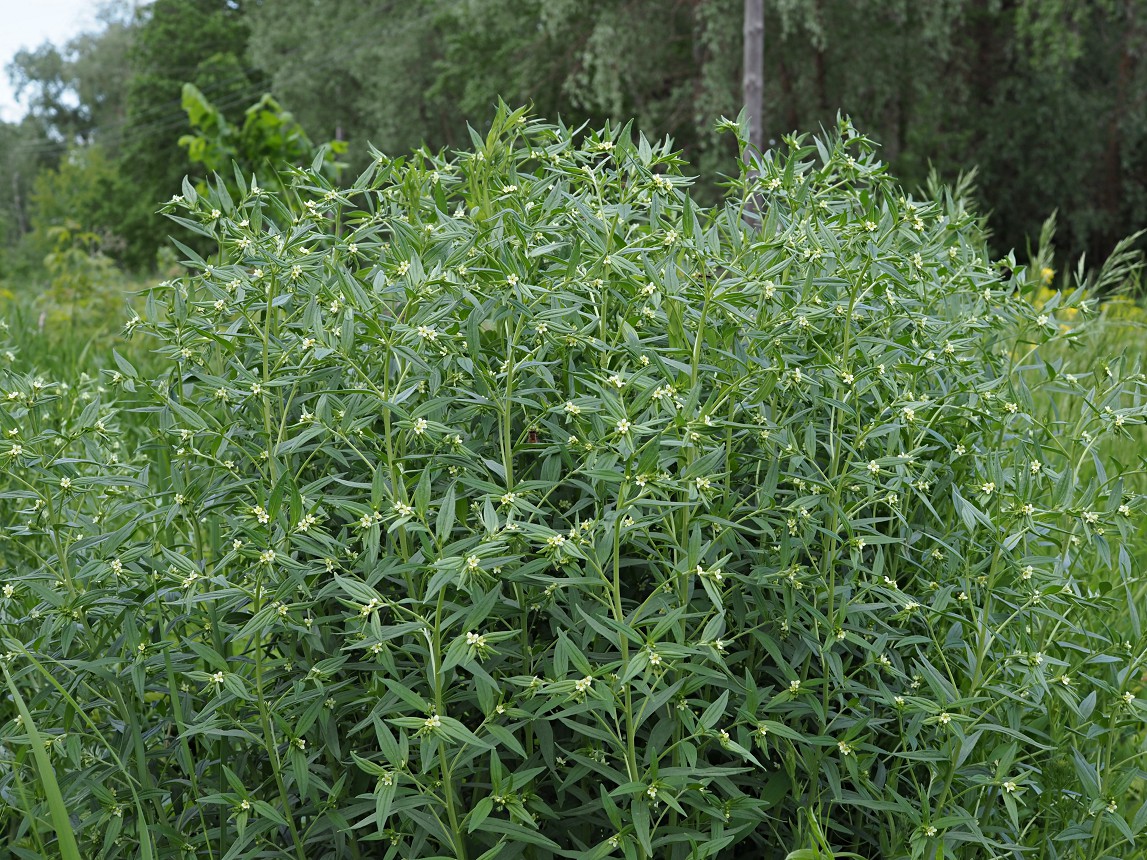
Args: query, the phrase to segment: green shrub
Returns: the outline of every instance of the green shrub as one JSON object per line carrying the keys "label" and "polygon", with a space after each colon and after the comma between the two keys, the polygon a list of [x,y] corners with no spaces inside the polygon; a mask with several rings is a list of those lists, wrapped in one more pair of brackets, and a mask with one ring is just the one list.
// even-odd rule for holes
{"label": "green shrub", "polygon": [[[170,209],[219,244],[211,262],[188,253],[192,274],[156,288],[129,330],[152,340],[171,372],[145,379],[125,359],[110,381],[146,435],[117,476],[102,453],[71,453],[94,431],[100,400],[67,426],[15,382],[1,456],[14,467],[4,511],[19,559],[3,604],[7,676],[48,745],[60,786],[37,779],[26,721],[8,721],[0,735],[8,842],[25,857],[67,848],[50,836],[48,801],[64,798],[84,856],[328,858],[600,858],[809,857],[932,858],[1129,856],[1147,813],[1130,802],[1141,786],[1143,644],[1107,634],[1113,614],[1134,618],[1132,562],[1121,541],[1141,504],[1094,454],[1097,441],[1142,420],[1143,376],[1121,361],[1070,378],[1039,351],[1058,336],[1056,299],[1037,311],[1025,298],[1039,283],[1011,259],[1006,279],[987,257],[982,229],[957,192],[905,197],[849,124],[811,146],[801,137],[765,157],[755,186],[734,180],[725,205],[697,207],[672,149],[613,127],[585,135],[505,110],[472,152],[378,160],[349,188],[332,188],[318,171],[295,171],[282,192],[186,189]],[[1067,421],[1043,420],[1033,405],[1050,393],[1086,404]]]}

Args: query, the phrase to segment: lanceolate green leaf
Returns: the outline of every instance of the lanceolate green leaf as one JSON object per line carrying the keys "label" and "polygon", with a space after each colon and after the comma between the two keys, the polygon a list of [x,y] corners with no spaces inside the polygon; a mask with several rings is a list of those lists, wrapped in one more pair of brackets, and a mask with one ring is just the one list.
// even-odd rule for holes
{"label": "lanceolate green leaf", "polygon": [[[843,119],[817,141],[798,135],[766,150],[713,207],[696,200],[674,149],[612,125],[574,130],[503,107],[471,151],[383,155],[348,189],[332,180],[326,155],[228,186],[209,181],[162,207],[213,240],[184,250],[191,269],[152,288],[102,374],[51,380],[14,357],[0,365],[0,559],[8,572],[0,592],[10,699],[0,707],[3,747],[14,750],[0,822],[23,856],[57,848],[41,829],[62,812],[78,856],[243,856],[269,841],[297,860],[313,856],[718,858],[1011,856],[1054,844],[1061,860],[1131,855],[1144,702],[1135,574],[1143,482],[1134,449],[1147,393],[1130,356],[1079,369],[1064,343],[1084,339],[1082,293],[1045,294],[1049,249],[997,266],[964,189],[908,193],[889,178],[872,144]],[[293,132],[272,102],[260,103],[244,128],[258,139]],[[17,671],[30,658],[60,675]]]}

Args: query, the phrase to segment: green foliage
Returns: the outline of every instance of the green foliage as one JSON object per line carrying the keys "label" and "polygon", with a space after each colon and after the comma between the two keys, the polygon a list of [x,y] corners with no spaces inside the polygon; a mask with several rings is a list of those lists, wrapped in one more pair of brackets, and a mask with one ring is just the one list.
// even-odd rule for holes
{"label": "green foliage", "polygon": [[50,228],[48,234],[54,244],[52,251],[45,257],[44,267],[47,278],[46,289],[37,297],[49,312],[73,317],[79,314],[94,313],[105,318],[111,315],[111,309],[122,310],[124,298],[121,292],[121,283],[112,260],[100,250],[100,239],[95,234],[81,231],[78,224],[70,222],[64,225]]}
{"label": "green foliage", "polygon": [[[443,73],[441,35],[436,19],[447,5],[438,2],[389,4],[384,8],[373,2],[356,2],[337,6],[303,0],[281,0],[273,4],[262,4],[250,9],[250,54],[253,62],[268,74],[269,87],[312,133],[331,139],[342,135],[355,141],[360,167],[368,161],[367,141],[393,152],[409,152],[425,142],[435,146],[463,142],[465,128],[458,106],[450,101],[454,93],[431,93],[437,74]],[[475,66],[488,66],[475,55],[469,55],[465,69],[472,73]],[[491,90],[479,110],[484,114],[490,109]],[[442,137],[463,135],[453,142]]]}
{"label": "green foliage", "polygon": [[[0,820],[14,849],[45,856],[65,850],[48,825],[49,803],[65,798],[82,856],[577,858],[832,857],[977,858],[1021,851],[1057,860],[1133,856],[1147,813],[1129,801],[1142,787],[1144,643],[1131,594],[1137,583],[1123,544],[1144,501],[1095,454],[1097,441],[1122,435],[1147,412],[1140,369],[1124,359],[1066,376],[1057,317],[1084,299],[1077,293],[1032,305],[1040,281],[1010,259],[1006,279],[988,256],[980,223],[960,196],[940,188],[921,200],[904,195],[847,121],[831,136],[789,139],[711,210],[695,203],[674,150],[614,125],[584,134],[504,109],[470,151],[375,159],[351,187],[337,187],[317,169],[294,169],[281,192],[252,184],[186,190],[168,211],[218,245],[208,260],[187,249],[189,274],[157,286],[127,330],[151,344],[168,369],[151,376],[120,355],[104,392],[88,379],[69,395],[30,374],[6,374],[1,453],[11,475],[0,500],[6,568],[16,572],[2,592],[7,671],[31,720],[0,703]],[[56,769],[58,789],[35,778],[33,722]],[[1041,408],[1050,397],[1082,406],[1068,415]],[[1130,618],[1132,641],[1108,622]]]}
{"label": "green foliage", "polygon": [[[643,126],[670,135],[705,168],[709,180],[732,158],[732,145],[708,132],[718,115],[738,110],[739,5],[724,0],[670,5],[654,0],[623,4],[563,0],[478,0],[469,3],[431,2],[382,7],[372,2],[340,5],[308,0],[282,0],[251,9],[251,57],[271,77],[271,88],[308,128],[333,137],[340,128],[352,143],[352,163],[366,165],[368,142],[392,152],[468,144],[466,118],[491,119],[498,97],[532,103],[539,112],[597,122],[634,115]],[[713,196],[712,184],[705,184],[706,196]]]}
{"label": "green foliage", "polygon": [[121,233],[128,241],[122,258],[135,270],[153,267],[156,250],[164,244],[170,227],[155,211],[154,202],[176,194],[187,171],[186,157],[177,142],[187,127],[181,100],[184,83],[192,83],[208,96],[219,109],[227,113],[240,111],[266,89],[263,77],[246,62],[248,27],[245,14],[246,4],[232,0],[157,0],[140,8],[133,45],[128,57],[131,71],[125,110],[121,170],[132,182],[116,200],[121,212]]}
{"label": "green foliage", "polygon": [[67,225],[70,231],[91,233],[98,237],[98,244],[111,251],[119,250],[123,243],[115,233],[117,212],[113,203],[120,184],[116,165],[98,145],[72,149],[56,168],[42,171],[36,176],[31,198],[31,231],[25,242],[38,254],[50,253],[57,241],[54,231]]}
{"label": "green foliage", "polygon": [[312,142],[300,124],[268,93],[245,111],[243,124],[235,127],[193,84],[184,84],[182,101],[194,133],[180,138],[180,146],[186,147],[190,161],[216,173],[229,170],[233,165],[248,176],[258,172],[263,175],[272,174],[286,166],[310,166],[318,156],[325,176],[336,178],[339,166],[335,158],[346,150],[346,142],[332,141],[320,151]]}

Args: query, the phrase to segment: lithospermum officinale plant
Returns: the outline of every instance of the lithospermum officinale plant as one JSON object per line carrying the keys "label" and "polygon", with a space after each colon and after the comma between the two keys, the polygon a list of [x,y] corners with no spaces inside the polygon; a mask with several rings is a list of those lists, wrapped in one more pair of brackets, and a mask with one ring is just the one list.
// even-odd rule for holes
{"label": "lithospermum officinale plant", "polygon": [[[145,380],[124,360],[116,382],[132,386],[155,439],[132,518],[113,529],[65,515],[71,500],[28,462],[26,483],[53,505],[64,538],[25,560],[39,585],[4,603],[8,676],[37,725],[65,731],[52,757],[85,856],[239,857],[352,858],[665,858],[827,856],[830,850],[868,858],[1048,857],[1126,857],[1147,813],[1134,808],[1143,642],[1110,641],[1104,614],[1131,611],[1132,570],[1121,541],[1139,504],[1092,454],[1097,439],[1142,419],[1143,377],[1121,362],[1070,381],[1038,351],[1059,336],[1052,305],[1036,310],[1022,297],[1037,285],[1014,260],[1006,280],[988,258],[980,224],[956,192],[905,197],[848,122],[813,146],[792,138],[710,211],[693,203],[673,150],[614,126],[586,134],[505,109],[471,152],[378,159],[350,188],[333,187],[318,171],[295,171],[274,194],[245,179],[171,201],[173,216],[219,243],[210,262],[187,250],[191,275],[157,287],[129,329],[156,342],[171,373]],[[24,757],[28,728],[8,723],[4,795],[33,825],[6,824],[19,845],[45,840],[46,795]],[[1070,426],[1044,422],[1036,405],[1051,391],[1085,402]]]}

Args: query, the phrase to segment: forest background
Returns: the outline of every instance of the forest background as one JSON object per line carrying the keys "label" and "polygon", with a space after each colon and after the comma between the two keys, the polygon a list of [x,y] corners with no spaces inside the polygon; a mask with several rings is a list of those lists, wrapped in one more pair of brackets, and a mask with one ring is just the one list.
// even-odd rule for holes
{"label": "forest background", "polygon": [[[0,123],[0,280],[6,298],[40,303],[49,316],[101,308],[122,312],[122,276],[150,277],[172,259],[167,237],[180,229],[156,212],[190,174],[193,181],[234,161],[251,171],[268,159],[309,161],[316,143],[341,140],[339,157],[353,172],[368,160],[368,142],[395,156],[424,144],[433,149],[469,145],[467,126],[488,123],[498,96],[573,124],[632,118],[647,135],[670,135],[699,172],[700,189],[715,199],[722,174],[735,173],[735,145],[713,129],[717,116],[735,116],[742,103],[743,0],[193,0],[158,0],[145,6],[120,0],[102,4],[96,28],[63,44],[46,43],[20,52],[6,69],[28,113],[17,123]],[[840,111],[883,146],[883,156],[909,189],[923,183],[932,167],[948,180],[975,165],[982,211],[988,212],[994,252],[1023,251],[1052,211],[1059,210],[1059,268],[1085,254],[1095,262],[1147,221],[1147,17],[1142,0],[770,0],[765,4],[764,133],[766,145],[793,130],[831,126]]]}

